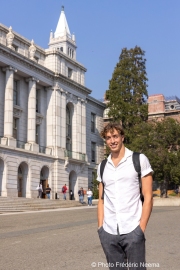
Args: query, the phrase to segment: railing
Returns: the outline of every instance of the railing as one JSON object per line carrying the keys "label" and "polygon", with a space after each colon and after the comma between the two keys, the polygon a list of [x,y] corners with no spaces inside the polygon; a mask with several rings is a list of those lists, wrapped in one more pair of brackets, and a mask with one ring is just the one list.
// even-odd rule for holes
{"label": "railing", "polygon": [[79,160],[84,161],[86,161],[86,155],[81,153],[71,151],[67,150],[66,149],[64,153],[65,157],[66,157]]}
{"label": "railing", "polygon": [[47,147],[41,146],[39,146],[39,152],[42,153],[52,155],[52,149]]}
{"label": "railing", "polygon": [[17,141],[16,147],[21,149],[25,149],[25,146],[26,142],[18,140]]}

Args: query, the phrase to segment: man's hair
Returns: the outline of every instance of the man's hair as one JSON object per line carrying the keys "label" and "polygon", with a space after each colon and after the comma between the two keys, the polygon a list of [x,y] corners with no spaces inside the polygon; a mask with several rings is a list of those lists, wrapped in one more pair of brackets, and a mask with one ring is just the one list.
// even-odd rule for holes
{"label": "man's hair", "polygon": [[124,135],[124,130],[122,126],[118,123],[111,123],[107,124],[101,132],[101,134],[100,132],[101,137],[105,139],[107,133],[110,132],[111,134],[115,131],[113,130],[117,130],[119,134]]}

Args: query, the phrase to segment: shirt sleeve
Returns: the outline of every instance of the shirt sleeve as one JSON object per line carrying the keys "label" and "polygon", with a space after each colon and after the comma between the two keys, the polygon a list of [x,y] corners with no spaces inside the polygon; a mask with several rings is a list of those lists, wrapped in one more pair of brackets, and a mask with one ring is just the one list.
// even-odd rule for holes
{"label": "shirt sleeve", "polygon": [[150,163],[148,159],[144,154],[140,154],[140,158],[141,172],[141,177],[143,177],[152,172],[153,174],[153,171],[151,167]]}
{"label": "shirt sleeve", "polygon": [[100,174],[100,168],[101,162],[98,166],[97,173],[97,179],[96,180],[100,182],[102,181]]}

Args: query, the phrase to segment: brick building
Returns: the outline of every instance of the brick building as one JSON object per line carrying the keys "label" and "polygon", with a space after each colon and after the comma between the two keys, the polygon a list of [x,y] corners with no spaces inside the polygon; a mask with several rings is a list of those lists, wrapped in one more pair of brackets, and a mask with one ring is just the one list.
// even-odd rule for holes
{"label": "brick building", "polygon": [[170,117],[180,122],[180,99],[177,97],[176,96],[166,97],[165,98],[163,94],[157,94],[153,95],[150,95],[148,99],[148,118],[149,120],[156,119],[160,120],[166,118],[166,117]]}

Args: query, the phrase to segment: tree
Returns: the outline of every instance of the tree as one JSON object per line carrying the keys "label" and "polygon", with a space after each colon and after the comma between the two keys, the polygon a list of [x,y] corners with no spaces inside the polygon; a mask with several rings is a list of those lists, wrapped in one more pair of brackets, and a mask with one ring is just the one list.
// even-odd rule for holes
{"label": "tree", "polygon": [[148,105],[146,104],[146,100],[148,95],[147,91],[147,87],[146,66],[145,67],[146,59],[144,58],[145,52],[141,48],[136,46],[136,47],[129,50],[126,48],[123,49],[119,58],[119,61],[116,66],[113,73],[112,78],[109,82],[109,90],[106,91],[107,108],[109,108],[109,112],[108,115],[114,123],[115,121],[120,121],[125,129],[126,131],[126,142],[131,141],[132,127],[137,124],[147,120],[148,116]]}
{"label": "tree", "polygon": [[171,118],[167,118],[161,121],[145,122],[135,126],[134,131],[132,142],[128,147],[134,151],[138,151],[144,153],[149,159],[151,164],[154,171],[154,179],[160,183],[161,194],[167,197],[167,193],[168,185],[171,183],[176,184],[174,185],[180,184],[180,126],[178,122]]}
{"label": "tree", "polygon": [[95,169],[93,173],[92,186],[93,198],[96,199],[100,198],[99,197],[99,187],[98,189],[99,185],[99,181],[95,180],[97,179],[97,172]]}

